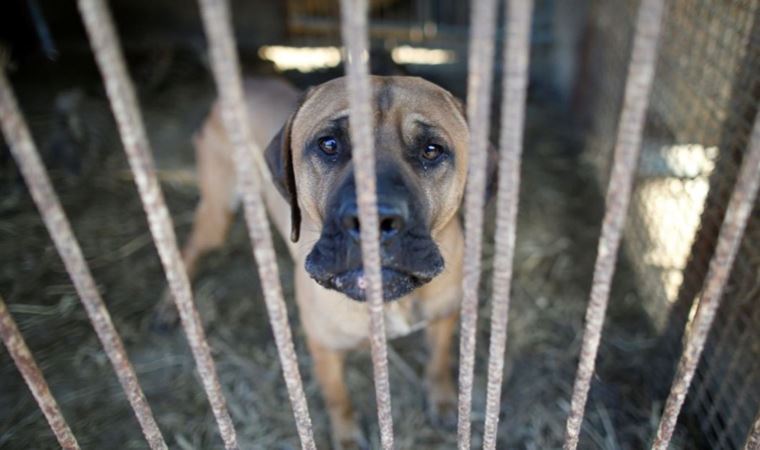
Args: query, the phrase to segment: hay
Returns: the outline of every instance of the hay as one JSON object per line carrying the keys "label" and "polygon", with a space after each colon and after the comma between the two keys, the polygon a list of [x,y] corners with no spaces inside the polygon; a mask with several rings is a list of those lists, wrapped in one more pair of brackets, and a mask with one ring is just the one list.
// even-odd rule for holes
{"label": "hay", "polygon": [[[529,116],[508,349],[510,372],[503,394],[499,448],[547,449],[560,447],[574,374],[603,204],[586,167],[575,158],[573,139],[557,125],[563,121],[545,108],[531,108]],[[97,79],[72,77],[65,82],[43,84],[19,77],[16,85],[38,141],[45,149],[56,120],[48,105],[75,82],[84,94],[72,114],[88,127],[77,157],[86,162],[78,174],[60,167],[48,157],[62,200],[170,447],[188,449],[217,448],[221,445],[181,330],[159,333],[151,328],[151,314],[166,284],[134,186],[124,171],[127,167],[102,95],[92,89]],[[83,448],[146,448],[136,422],[29,197],[6,164],[2,169],[0,213],[0,287]],[[242,220],[236,220],[228,245],[205,260],[193,286],[242,448],[271,449],[299,448],[275,349]],[[599,358],[599,374],[592,388],[582,440],[582,448],[633,449],[645,446],[653,432],[660,406],[648,380],[655,337],[624,262],[618,272]],[[164,188],[180,237],[188,233],[197,194],[192,185],[192,150],[189,138],[204,116],[215,90],[204,75],[186,76],[143,94],[142,103],[160,169],[168,175]],[[390,351],[390,369],[397,447],[404,448],[446,449],[455,447],[455,433],[431,428],[426,420],[420,375],[427,356],[420,333],[393,342]],[[54,439],[4,350],[0,350],[0,448],[56,448]],[[281,241],[277,241],[282,277],[319,448],[328,447],[328,424],[292,299],[292,265]],[[365,350],[350,355],[346,378],[363,425],[378,444],[369,355]],[[485,374],[490,306],[483,300],[479,322],[473,425],[476,447],[483,424]],[[485,246],[483,299],[489,290],[493,248],[490,239]]]}

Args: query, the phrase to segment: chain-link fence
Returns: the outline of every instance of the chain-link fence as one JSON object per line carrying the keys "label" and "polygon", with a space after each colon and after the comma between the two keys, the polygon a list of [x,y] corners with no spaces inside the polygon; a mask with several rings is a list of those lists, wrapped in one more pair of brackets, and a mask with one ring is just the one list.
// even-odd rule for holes
{"label": "chain-link fence", "polygon": [[[663,342],[675,348],[684,329],[681,356],[651,448],[667,449],[684,400],[711,448],[758,448],[760,424],[754,421],[758,408],[760,294],[758,242],[760,226],[755,200],[760,182],[760,121],[756,118],[760,83],[757,1],[709,2],[642,0],[640,4],[597,1],[590,6],[574,103],[588,127],[586,155],[596,169],[606,200],[593,277],[575,382],[569,404],[564,449],[578,447],[621,241],[634,270],[645,306],[660,328]],[[462,7],[460,3],[409,2],[419,27],[402,22],[410,40],[436,37],[440,25],[465,30],[469,38],[467,117],[470,122],[468,181],[464,204],[465,254],[461,309],[458,448],[468,450],[472,446],[473,398],[488,138],[491,115],[492,78],[498,33],[504,34],[499,173],[502,177],[497,198],[497,216],[487,396],[483,448],[495,448],[501,409],[501,391],[514,249],[533,3],[528,0],[504,1],[504,22],[498,27],[500,3],[489,0]],[[158,252],[198,370],[199,377],[226,449],[238,448],[238,438],[173,233],[173,225],[157,178],[145,126],[111,16],[103,0],[82,0],[78,3]],[[245,216],[301,448],[316,448],[260,188],[269,179],[252,143],[227,1],[200,0],[201,15],[209,43],[210,62],[224,110],[224,126],[234,144]],[[0,73],[0,103],[3,133],[115,370],[151,449],[167,447],[43,165],[5,75]],[[356,172],[361,222],[377,223],[368,60],[370,16],[393,22],[388,9],[395,1],[342,1],[341,37],[346,46],[352,139],[356,145]],[[368,280],[371,348],[381,448],[395,448],[376,226],[362,228],[363,260]],[[8,310],[0,299],[0,333],[63,448],[79,448]],[[291,32],[319,31],[319,15],[335,20],[337,4],[290,1]],[[402,18],[412,13],[396,6]]]}
{"label": "chain-link fence", "polygon": [[[668,2],[654,85],[625,238],[626,255],[634,267],[642,299],[654,323],[660,327],[666,348],[675,356],[684,326],[692,315],[692,300],[699,294],[725,213],[725,208],[747,146],[760,95],[760,6],[757,1],[673,1]],[[758,386],[760,286],[760,260],[757,246],[760,224],[757,207],[749,224],[725,294],[693,383],[688,409],[712,448],[740,448],[760,402]],[[576,106],[583,110],[588,129],[586,154],[603,185],[608,181],[612,144],[630,46],[630,39],[637,2],[596,2],[591,7]]]}

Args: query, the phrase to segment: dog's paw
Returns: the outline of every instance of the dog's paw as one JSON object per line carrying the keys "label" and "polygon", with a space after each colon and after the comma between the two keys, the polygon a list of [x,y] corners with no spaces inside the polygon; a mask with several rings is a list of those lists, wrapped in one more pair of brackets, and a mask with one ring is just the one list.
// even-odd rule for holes
{"label": "dog's paw", "polygon": [[365,434],[355,421],[347,421],[341,424],[334,424],[332,431],[332,442],[334,450],[369,450],[370,446]]}
{"label": "dog's paw", "polygon": [[452,383],[430,383],[427,388],[427,411],[429,420],[434,427],[444,429],[450,431],[456,429],[458,418],[458,402],[457,395]]}
{"label": "dog's paw", "polygon": [[154,309],[151,316],[150,325],[151,330],[162,333],[170,331],[176,328],[179,323],[179,314],[173,300],[172,295],[169,289],[165,289],[160,298],[158,303]]}

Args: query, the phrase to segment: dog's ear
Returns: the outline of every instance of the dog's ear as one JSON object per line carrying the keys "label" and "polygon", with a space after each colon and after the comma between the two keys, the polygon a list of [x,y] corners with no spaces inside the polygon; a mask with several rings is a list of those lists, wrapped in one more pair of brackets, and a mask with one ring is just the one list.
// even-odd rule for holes
{"label": "dog's ear", "polygon": [[279,132],[275,135],[265,151],[265,158],[274,183],[277,189],[289,203],[291,208],[291,233],[290,238],[292,242],[297,242],[300,236],[301,214],[300,208],[298,204],[297,191],[293,161],[293,153],[291,145],[291,130],[293,121],[297,112],[297,110],[290,117]]}

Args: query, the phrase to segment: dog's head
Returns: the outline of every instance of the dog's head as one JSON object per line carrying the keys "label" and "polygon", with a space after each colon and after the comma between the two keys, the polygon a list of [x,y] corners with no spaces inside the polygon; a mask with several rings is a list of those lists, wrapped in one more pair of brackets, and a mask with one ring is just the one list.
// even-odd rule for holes
{"label": "dog's head", "polygon": [[[377,200],[384,299],[391,300],[404,296],[441,273],[445,263],[436,241],[437,235],[456,215],[464,193],[468,161],[468,126],[460,104],[449,92],[429,82],[414,77],[372,77]],[[365,300],[365,285],[359,239],[361,226],[358,216],[349,126],[346,78],[340,78],[311,89],[267,149],[266,158],[278,188],[291,204],[292,229],[291,240],[298,240],[302,216],[319,227],[320,235],[306,259],[306,269],[312,278],[325,287],[339,291],[356,300]]]}

